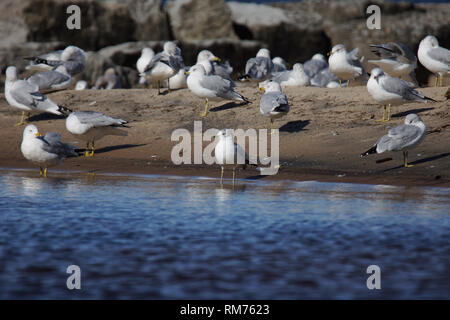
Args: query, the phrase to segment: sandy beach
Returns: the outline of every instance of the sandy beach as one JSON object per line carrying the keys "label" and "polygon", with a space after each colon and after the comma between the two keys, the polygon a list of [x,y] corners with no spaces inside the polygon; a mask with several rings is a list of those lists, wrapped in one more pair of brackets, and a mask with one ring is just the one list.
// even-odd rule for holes
{"label": "sandy beach", "polygon": [[[238,178],[309,180],[401,185],[450,186],[450,131],[449,102],[444,96],[449,87],[419,88],[421,92],[439,102],[435,103],[410,103],[392,108],[392,121],[385,123],[375,121],[382,116],[382,108],[368,94],[365,85],[346,88],[329,89],[308,87],[291,87],[284,90],[292,107],[288,116],[275,121],[275,127],[280,129],[280,170],[276,176],[259,176],[259,172],[252,168],[238,172]],[[92,158],[83,157],[67,159],[57,170],[74,170],[80,174],[93,173],[129,173],[187,175],[218,177],[220,173],[219,165],[174,165],[170,158],[172,147],[178,143],[170,140],[174,129],[185,128],[192,132],[195,120],[202,120],[203,131],[210,128],[256,129],[269,128],[269,121],[259,113],[259,101],[262,94],[254,85],[240,84],[237,90],[252,102],[242,105],[231,102],[212,103],[209,115],[203,119],[199,116],[205,102],[184,89],[158,95],[155,89],[65,91],[47,94],[54,101],[75,110],[94,110],[130,121],[127,137],[108,136],[96,143],[96,155]],[[371,146],[391,128],[402,123],[406,115],[412,112],[418,113],[427,126],[427,134],[423,143],[409,153],[409,160],[415,167],[404,169],[402,152],[386,153],[360,158],[360,154]],[[0,168],[37,168],[33,164],[24,159],[20,151],[23,127],[13,127],[20,117],[20,111],[9,106],[2,93],[0,100],[0,127],[1,141]],[[72,143],[83,149],[86,145],[66,131],[64,118],[46,114],[31,116],[32,123],[38,126],[40,132],[54,131],[61,134],[65,142]]]}

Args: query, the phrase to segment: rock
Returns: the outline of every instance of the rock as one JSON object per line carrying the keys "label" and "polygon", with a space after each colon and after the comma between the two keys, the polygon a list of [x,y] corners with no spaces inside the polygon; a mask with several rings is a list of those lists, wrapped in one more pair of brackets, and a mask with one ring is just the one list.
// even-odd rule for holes
{"label": "rock", "polygon": [[233,2],[228,3],[231,10],[234,27],[238,35],[242,39],[249,39],[261,41],[268,47],[273,57],[280,56],[284,58],[288,63],[292,65],[297,62],[305,61],[317,52],[327,52],[330,46],[330,40],[325,33],[321,21],[321,16],[314,13],[304,13],[300,11],[291,12],[287,10],[266,5],[253,4]]}
{"label": "rock", "polygon": [[225,38],[238,39],[233,30],[231,19],[231,13],[229,8],[224,0],[176,0],[167,3],[166,7],[169,17],[173,35],[175,39],[184,41]]}

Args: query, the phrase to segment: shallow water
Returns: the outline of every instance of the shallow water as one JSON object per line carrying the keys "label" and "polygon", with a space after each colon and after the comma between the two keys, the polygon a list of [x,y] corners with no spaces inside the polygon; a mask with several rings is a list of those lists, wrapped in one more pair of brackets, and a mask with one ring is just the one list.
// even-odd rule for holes
{"label": "shallow water", "polygon": [[[360,185],[333,183],[250,180],[241,180],[234,190],[228,184],[222,189],[216,179],[157,176],[88,176],[77,173],[59,173],[52,170],[48,179],[37,178],[36,171],[17,170],[12,172],[0,171],[0,298],[44,298],[73,299],[77,298],[208,299],[393,298],[450,298],[450,216],[450,190],[445,188],[396,187],[379,185]],[[81,290],[68,290],[66,267],[77,264],[81,269]],[[368,290],[366,267],[377,264],[381,269],[381,290]]]}

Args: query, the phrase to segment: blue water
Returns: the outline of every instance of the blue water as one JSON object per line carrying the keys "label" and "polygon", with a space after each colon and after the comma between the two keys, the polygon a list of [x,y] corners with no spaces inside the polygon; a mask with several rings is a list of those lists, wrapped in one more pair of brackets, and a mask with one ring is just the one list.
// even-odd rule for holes
{"label": "blue water", "polygon": [[[450,190],[445,188],[398,187],[375,185],[359,185],[332,183],[249,180],[240,180],[233,190],[228,180],[222,189],[217,179],[156,176],[89,176],[78,173],[51,172],[48,179],[39,178],[36,170],[26,171],[17,170],[12,172],[0,171],[0,298],[63,299],[93,298],[188,299],[207,299],[400,298],[450,298]],[[68,265],[78,265],[81,269],[81,290],[68,290],[66,285]],[[367,290],[368,265],[378,265],[381,269],[381,290]]]}

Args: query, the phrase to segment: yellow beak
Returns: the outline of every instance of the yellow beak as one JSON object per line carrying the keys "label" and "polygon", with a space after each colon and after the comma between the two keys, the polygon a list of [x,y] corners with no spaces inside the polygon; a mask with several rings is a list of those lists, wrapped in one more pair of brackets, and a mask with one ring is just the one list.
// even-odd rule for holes
{"label": "yellow beak", "polygon": [[37,137],[41,136],[42,135],[38,132],[34,135]]}
{"label": "yellow beak", "polygon": [[332,52],[328,52],[327,55],[328,56],[332,55],[334,53]]}
{"label": "yellow beak", "polygon": [[219,62],[222,60],[220,58],[216,57],[215,58],[214,56],[213,61]]}
{"label": "yellow beak", "polygon": [[187,71],[183,74],[188,75],[191,73],[188,71]]}
{"label": "yellow beak", "polygon": [[264,87],[260,87],[260,89],[258,90],[265,91],[265,88]]}

